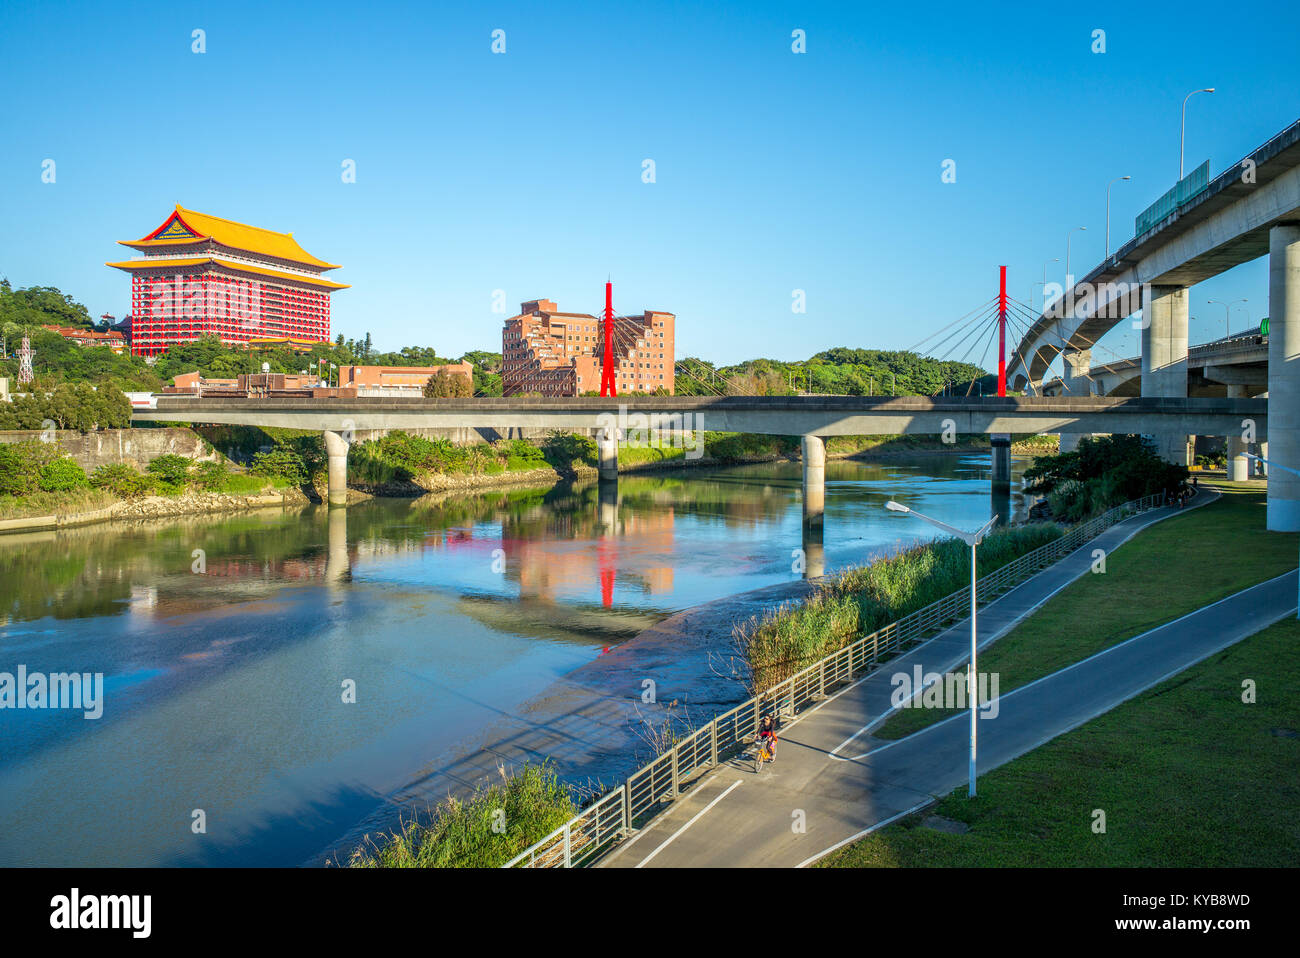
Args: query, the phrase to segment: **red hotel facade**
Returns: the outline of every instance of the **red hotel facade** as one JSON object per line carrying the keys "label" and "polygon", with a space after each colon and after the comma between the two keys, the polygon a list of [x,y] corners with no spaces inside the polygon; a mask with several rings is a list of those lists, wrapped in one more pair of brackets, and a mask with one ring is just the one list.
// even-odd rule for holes
{"label": "red hotel facade", "polygon": [[132,274],[131,353],[155,357],[174,345],[214,334],[227,344],[247,345],[250,339],[271,337],[310,342],[330,341],[330,293],[348,286],[325,278],[322,273],[339,267],[308,254],[289,233],[279,233],[178,207],[159,227],[140,240],[119,242],[141,254],[128,260],[105,264]]}

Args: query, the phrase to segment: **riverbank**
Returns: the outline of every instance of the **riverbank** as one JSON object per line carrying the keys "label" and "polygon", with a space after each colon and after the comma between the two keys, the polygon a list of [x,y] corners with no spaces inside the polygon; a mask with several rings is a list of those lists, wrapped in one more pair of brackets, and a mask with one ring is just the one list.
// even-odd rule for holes
{"label": "riverbank", "polygon": [[117,500],[108,505],[93,509],[0,519],[0,534],[27,532],[81,526],[114,521],[166,518],[239,511],[277,505],[307,506],[313,501],[298,488],[284,488],[250,495],[191,492],[177,496],[149,496],[128,500]]}

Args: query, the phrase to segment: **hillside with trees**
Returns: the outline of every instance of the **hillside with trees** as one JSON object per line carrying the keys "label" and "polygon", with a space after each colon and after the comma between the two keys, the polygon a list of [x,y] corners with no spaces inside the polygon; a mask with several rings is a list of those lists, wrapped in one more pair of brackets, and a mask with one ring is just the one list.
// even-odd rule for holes
{"label": "hillside with trees", "polygon": [[[439,355],[433,346],[407,346],[395,351],[376,351],[369,333],[356,340],[338,334],[332,343],[320,343],[304,354],[286,349],[251,350],[226,344],[210,336],[170,348],[151,365],[139,357],[115,354],[106,347],[82,347],[41,326],[95,327],[86,307],[54,287],[12,288],[7,280],[0,280],[0,335],[4,335],[0,376],[17,377],[16,349],[22,334],[30,336],[38,387],[48,390],[61,383],[107,383],[126,391],[158,391],[176,375],[197,370],[208,378],[232,378],[242,373],[259,372],[264,362],[271,372],[328,371],[330,365],[426,366],[468,361],[473,367],[473,395],[501,396],[502,353],[489,350],[473,350],[456,359]],[[938,395],[946,390],[961,395],[989,394],[996,388],[993,377],[971,364],[936,359],[911,352],[838,347],[797,362],[758,358],[725,367],[694,357],[676,362],[676,392],[680,395],[788,395],[802,393],[841,395]]]}
{"label": "hillside with trees", "polygon": [[757,358],[732,366],[718,366],[694,357],[676,363],[676,392],[680,395],[788,395],[802,393],[841,395],[937,395],[947,390],[962,395],[986,395],[996,391],[996,379],[975,365],[938,359],[909,352],[841,347],[821,352],[801,363]]}

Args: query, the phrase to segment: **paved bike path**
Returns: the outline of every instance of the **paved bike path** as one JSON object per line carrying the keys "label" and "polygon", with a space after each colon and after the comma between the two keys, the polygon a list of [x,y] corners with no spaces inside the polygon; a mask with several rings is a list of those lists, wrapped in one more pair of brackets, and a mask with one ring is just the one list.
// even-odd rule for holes
{"label": "paved bike path", "polygon": [[[778,762],[755,777],[749,760],[734,760],[704,778],[690,793],[604,861],[608,866],[799,865],[840,843],[926,804],[967,780],[969,718],[962,714],[897,742],[872,742],[861,729],[878,723],[889,710],[890,675],[918,663],[927,671],[946,671],[966,658],[935,641],[890,664],[885,671],[804,714],[783,736]],[[1296,608],[1296,572],[1229,597],[1000,697],[998,717],[980,721],[980,769],[985,772],[1071,729],[1222,648],[1264,628]],[[1112,549],[1133,533],[1170,513],[1160,509],[1117,525],[1053,567],[980,611],[980,645],[994,640],[1090,567],[1093,548]],[[954,628],[969,649],[969,620]]]}

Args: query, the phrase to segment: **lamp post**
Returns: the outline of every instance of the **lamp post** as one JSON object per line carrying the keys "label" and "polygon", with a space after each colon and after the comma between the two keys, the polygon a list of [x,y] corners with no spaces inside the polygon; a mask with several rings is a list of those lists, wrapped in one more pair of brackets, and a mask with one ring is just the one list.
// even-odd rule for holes
{"label": "lamp post", "polygon": [[1219,304],[1225,306],[1225,339],[1230,337],[1230,324],[1229,315],[1231,306],[1240,303],[1249,302],[1244,298],[1227,303],[1223,301],[1213,300],[1208,300],[1206,304]]}
{"label": "lamp post", "polygon": [[[1251,453],[1247,452],[1243,453],[1247,458],[1256,460],[1266,466],[1269,470],[1278,469],[1300,476],[1300,470],[1281,465]],[[1300,587],[1298,587],[1298,594],[1297,619],[1300,619]]]}
{"label": "lamp post", "polygon": [[1215,88],[1204,88],[1199,90],[1195,90],[1185,96],[1182,106],[1182,117],[1180,131],[1180,158],[1179,179],[1180,183],[1184,175],[1184,161],[1185,127],[1186,106],[1189,98],[1197,93],[1204,92],[1211,93],[1215,92]]}
{"label": "lamp post", "polygon": [[[1044,312],[1046,305],[1046,269],[1048,264],[1051,263],[1059,262],[1061,258],[1057,257],[1043,262],[1042,284],[1040,284],[1043,288],[1043,295],[1044,299],[1043,306]],[[1031,301],[1032,299],[1032,290],[1031,292]]]}
{"label": "lamp post", "polygon": [[[1247,322],[1246,329],[1249,330],[1251,325],[1250,313],[1248,307],[1242,306],[1243,310],[1247,313]],[[1246,300],[1242,300],[1242,302],[1246,302]]]}
{"label": "lamp post", "polygon": [[1105,258],[1109,258],[1109,237],[1110,215],[1110,189],[1113,184],[1121,180],[1130,180],[1131,176],[1126,175],[1114,179],[1108,183],[1106,193],[1106,223]]}
{"label": "lamp post", "polygon": [[971,547],[971,579],[970,594],[971,652],[968,673],[968,697],[970,704],[970,739],[968,797],[976,798],[977,710],[978,705],[977,656],[976,548],[996,522],[999,517],[995,516],[975,532],[966,532],[915,511],[891,499],[884,505],[887,510],[908,514],[960,539]]}
{"label": "lamp post", "polygon": [[1073,231],[1086,231],[1086,227],[1081,226],[1067,232],[1067,245],[1066,268],[1066,285],[1072,287],[1073,283],[1070,271],[1070,245]]}

